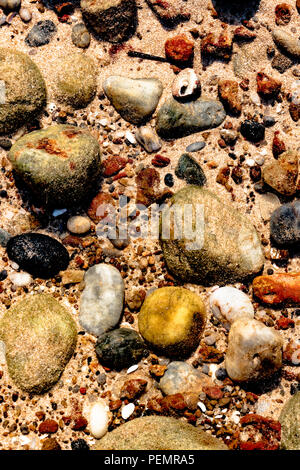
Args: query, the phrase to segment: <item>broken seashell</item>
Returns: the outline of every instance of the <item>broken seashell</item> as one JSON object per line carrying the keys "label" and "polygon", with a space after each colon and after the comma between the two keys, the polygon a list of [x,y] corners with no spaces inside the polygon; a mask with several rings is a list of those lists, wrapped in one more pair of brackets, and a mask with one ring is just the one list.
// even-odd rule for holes
{"label": "broken seashell", "polygon": [[178,74],[173,83],[172,88],[172,93],[175,98],[188,98],[197,93],[199,96],[201,87],[200,83],[200,79],[193,69],[187,68]]}

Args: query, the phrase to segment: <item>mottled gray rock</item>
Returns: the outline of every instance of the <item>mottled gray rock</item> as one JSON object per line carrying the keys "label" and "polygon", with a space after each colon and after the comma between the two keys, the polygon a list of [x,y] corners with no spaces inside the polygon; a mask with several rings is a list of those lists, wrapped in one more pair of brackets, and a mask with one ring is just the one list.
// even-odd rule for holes
{"label": "mottled gray rock", "polygon": [[270,233],[273,240],[280,245],[300,243],[300,201],[298,200],[292,203],[285,204],[278,208],[274,211],[271,217],[270,226]]}
{"label": "mottled gray rock", "polygon": [[8,242],[11,237],[11,235],[5,230],[0,228],[0,245],[5,248],[6,247]]}
{"label": "mottled gray rock", "polygon": [[173,98],[169,98],[159,110],[158,112],[156,128],[158,135],[165,139],[173,139],[186,136],[201,131],[219,126],[224,121],[226,114],[222,104],[218,101],[199,99],[195,101],[183,103],[178,102]]}
{"label": "mottled gray rock", "polygon": [[189,364],[185,362],[178,361],[174,361],[169,364],[167,369],[164,375],[159,382],[159,386],[162,391],[165,395],[170,395],[180,393],[184,394],[187,393],[192,393],[199,394],[202,390],[203,387],[212,385],[212,382],[207,375],[196,369]]}
{"label": "mottled gray rock", "polygon": [[[213,193],[199,186],[190,185],[175,193],[168,203],[162,213],[162,223],[160,229],[160,237],[166,263],[171,272],[185,282],[193,282],[206,285],[215,284],[227,284],[233,281],[240,281],[250,275],[260,271],[263,266],[264,258],[259,236],[250,221],[233,207],[225,204]],[[193,212],[186,222],[192,224],[193,221],[193,227],[187,228],[187,236],[177,237],[175,230],[177,226],[177,221],[182,221],[182,211],[187,210],[189,206]],[[170,224],[166,223],[171,210],[175,216]],[[170,225],[170,234],[167,232]]]}
{"label": "mottled gray rock", "polygon": [[57,30],[55,24],[50,20],[46,20],[44,21],[40,21],[36,23],[28,34],[25,39],[26,44],[31,47],[39,47],[47,44],[50,42]]}
{"label": "mottled gray rock", "polygon": [[192,184],[202,186],[206,184],[206,177],[204,172],[201,167],[195,159],[186,153],[180,156],[180,158],[176,167],[175,172],[176,176],[180,179],[184,179],[188,184]]}
{"label": "mottled gray rock", "polygon": [[86,285],[81,297],[79,321],[82,327],[91,334],[98,336],[110,330],[117,325],[120,319],[123,307],[124,295],[124,282],[119,271],[114,267],[103,263],[91,267],[86,273],[84,278]]}
{"label": "mottled gray rock", "polygon": [[282,410],[280,415],[279,420],[281,424],[281,448],[285,450],[300,450],[300,392],[298,392],[286,402]]}
{"label": "mottled gray rock", "polygon": [[276,45],[283,49],[285,52],[295,57],[300,58],[300,41],[298,38],[297,34],[292,34],[283,29],[279,28],[277,28],[273,30],[272,35],[274,41]]}
{"label": "mottled gray rock", "polygon": [[77,47],[82,48],[86,48],[90,45],[91,36],[84,23],[76,23],[72,29],[72,33],[71,35],[72,43]]}
{"label": "mottled gray rock", "polygon": [[121,76],[110,76],[105,81],[103,85],[104,92],[105,92],[111,103],[121,116],[127,121],[138,125],[149,119],[155,110],[157,106],[163,90],[162,84],[158,79],[150,78],[133,79]]}
{"label": "mottled gray rock", "polygon": [[21,301],[11,307],[4,315],[0,323],[0,339],[5,342],[7,364],[10,377],[19,388],[29,393],[43,393],[56,383],[75,350],[77,339],[77,331],[76,324],[72,317],[64,307],[60,305],[58,301],[49,295],[39,294],[37,295],[28,295]]}

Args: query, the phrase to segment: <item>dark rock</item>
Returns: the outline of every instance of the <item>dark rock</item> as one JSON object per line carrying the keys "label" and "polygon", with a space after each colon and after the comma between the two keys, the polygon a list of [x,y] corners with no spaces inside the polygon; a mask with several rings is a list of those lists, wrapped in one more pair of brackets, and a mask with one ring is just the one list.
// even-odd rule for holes
{"label": "dark rock", "polygon": [[48,44],[54,35],[57,29],[54,23],[50,20],[46,20],[44,21],[40,21],[34,25],[34,26],[25,38],[25,42],[28,46],[33,47],[39,47]]}
{"label": "dark rock", "polygon": [[275,118],[273,116],[265,115],[263,118],[263,123],[265,127],[272,127],[276,122]]}
{"label": "dark rock", "polygon": [[165,176],[164,181],[166,185],[166,186],[171,187],[174,185],[174,179],[172,174],[168,173]]}
{"label": "dark rock", "polygon": [[276,54],[278,55],[275,55],[271,63],[272,67],[277,70],[281,73],[283,73],[291,67],[294,63],[295,62],[288,57],[281,54]]}
{"label": "dark rock", "polygon": [[11,236],[6,230],[0,228],[0,245],[5,248],[6,247],[9,240],[10,240]]}
{"label": "dark rock", "polygon": [[300,242],[300,200],[291,203],[285,204],[280,207],[274,211],[271,217],[270,225],[270,229],[271,237],[275,242],[281,245],[288,244],[295,244]]}
{"label": "dark rock", "polygon": [[24,270],[35,276],[42,278],[49,278],[54,276],[60,271],[66,269],[69,263],[69,254],[65,247],[55,239],[43,234],[35,233],[27,233],[15,236],[10,239],[7,245],[7,252],[10,259],[15,262]]}
{"label": "dark rock", "polygon": [[72,450],[76,450],[83,451],[90,450],[90,448],[86,441],[83,439],[78,439],[71,442],[71,446]]}
{"label": "dark rock", "polygon": [[119,370],[130,366],[138,362],[147,353],[147,349],[143,341],[136,331],[125,328],[120,328],[104,334],[98,337],[98,340],[95,347],[98,358],[101,364],[112,369]]}
{"label": "dark rock", "polygon": [[241,130],[240,128],[241,133],[246,139],[250,141],[257,142],[261,141],[264,137],[265,133],[265,129],[264,125],[255,121],[251,120],[245,120],[241,125]]}
{"label": "dark rock", "polygon": [[201,167],[194,158],[192,158],[189,154],[185,153],[180,158],[176,167],[175,172],[176,176],[180,179],[184,179],[188,184],[194,184],[199,186],[203,186],[206,182],[206,177]]}

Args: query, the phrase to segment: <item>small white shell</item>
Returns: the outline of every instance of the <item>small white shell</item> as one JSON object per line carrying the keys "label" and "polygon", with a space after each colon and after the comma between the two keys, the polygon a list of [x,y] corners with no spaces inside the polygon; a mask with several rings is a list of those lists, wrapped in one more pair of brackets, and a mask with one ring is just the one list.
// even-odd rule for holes
{"label": "small white shell", "polygon": [[193,69],[187,68],[180,72],[175,79],[172,86],[172,93],[174,97],[179,98],[186,98],[193,95],[198,91],[200,91],[200,80],[198,76]]}
{"label": "small white shell", "polygon": [[132,403],[130,403],[122,407],[121,414],[123,419],[127,419],[131,416],[135,409],[135,405]]}
{"label": "small white shell", "polygon": [[137,370],[139,366],[137,365],[138,364],[134,365],[128,368],[127,373],[128,374],[132,373]]}

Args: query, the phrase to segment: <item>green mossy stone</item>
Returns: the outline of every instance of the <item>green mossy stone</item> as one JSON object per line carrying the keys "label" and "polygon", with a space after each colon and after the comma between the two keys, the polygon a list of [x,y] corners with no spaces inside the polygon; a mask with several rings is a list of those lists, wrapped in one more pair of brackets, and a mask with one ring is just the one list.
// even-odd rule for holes
{"label": "green mossy stone", "polygon": [[193,292],[187,289],[179,287],[163,287],[156,290],[146,297],[138,317],[139,331],[151,348],[158,351],[163,354],[174,357],[183,357],[189,354],[198,346],[206,321],[206,314],[204,305],[200,297]]}
{"label": "green mossy stone", "polygon": [[[224,284],[237,281],[241,281],[245,278],[260,271],[265,263],[261,243],[257,231],[248,219],[233,207],[225,204],[212,192],[199,186],[190,185],[175,193],[163,211],[160,226],[160,238],[165,260],[170,271],[184,282],[198,283],[203,285]],[[192,225],[192,231],[187,233],[192,237],[188,240],[183,236],[178,237],[174,229],[174,218],[171,217],[171,224],[164,223],[172,211],[177,214],[176,220],[183,220],[178,218],[187,209],[189,204],[193,214],[189,220]],[[170,230],[170,235],[163,230],[166,225]]]}
{"label": "green mossy stone", "polygon": [[54,93],[58,101],[77,109],[86,107],[95,97],[97,89],[97,83],[96,64],[91,58],[82,53],[76,53],[67,55],[57,60],[55,63]]}
{"label": "green mossy stone", "polygon": [[287,450],[300,450],[300,392],[298,392],[288,400],[284,406],[282,410],[280,415],[279,420],[281,424],[281,448]]}
{"label": "green mossy stone", "polygon": [[9,374],[15,384],[25,392],[40,394],[46,391],[56,383],[73,354],[76,346],[77,338],[77,330],[75,321],[65,308],[55,299],[49,295],[44,294],[28,296],[25,299],[14,305],[5,313],[0,322],[0,339],[5,343],[6,353],[6,358]]}
{"label": "green mossy stone", "polygon": [[135,419],[125,423],[106,435],[96,443],[93,450],[191,450],[228,450],[227,446],[220,440],[198,428],[171,417],[155,416],[148,416]]}
{"label": "green mossy stone", "polygon": [[69,125],[56,125],[48,128],[32,132],[19,139],[11,148],[8,157],[17,173],[42,203],[53,208],[75,206],[85,201],[96,188],[101,170],[100,166],[101,156],[98,142],[88,131]]}
{"label": "green mossy stone", "polygon": [[39,115],[46,104],[47,95],[45,82],[38,68],[35,64],[26,54],[13,50],[4,48],[0,48],[0,134],[6,134],[16,130],[23,125],[26,124]]}

